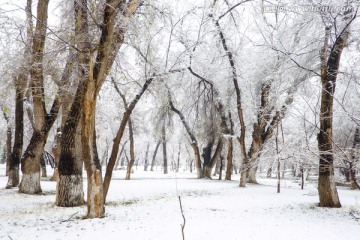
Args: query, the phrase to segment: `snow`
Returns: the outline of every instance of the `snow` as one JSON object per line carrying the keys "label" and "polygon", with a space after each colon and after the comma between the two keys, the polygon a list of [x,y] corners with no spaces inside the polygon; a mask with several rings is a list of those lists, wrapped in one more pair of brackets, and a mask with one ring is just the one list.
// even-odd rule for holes
{"label": "snow", "polygon": [[7,179],[4,175],[5,166],[0,164],[0,239],[106,239],[173,240],[182,239],[181,230],[182,219],[177,194],[180,194],[186,220],[185,230],[185,240],[219,239],[236,240],[240,239],[253,240],[264,239],[268,240],[339,239],[354,240],[360,237],[360,220],[356,220],[349,212],[360,218],[360,191],[351,191],[344,187],[337,188],[343,207],[338,209],[320,208],[316,206],[318,199],[315,183],[307,182],[304,191],[292,180],[282,180],[281,194],[276,194],[276,179],[259,178],[260,185],[249,185],[245,188],[239,188],[239,175],[233,175],[234,181],[223,181],[203,179],[198,180],[195,173],[171,173],[164,175],[159,171],[145,172],[140,168],[132,174],[132,180],[125,181],[125,170],[114,171],[114,178],[111,183],[106,208],[106,217],[101,219],[81,219],[86,213],[86,206],[70,208],[61,208],[54,206],[56,183],[43,178],[41,183],[44,194],[33,196],[18,193],[17,189],[5,190]]}

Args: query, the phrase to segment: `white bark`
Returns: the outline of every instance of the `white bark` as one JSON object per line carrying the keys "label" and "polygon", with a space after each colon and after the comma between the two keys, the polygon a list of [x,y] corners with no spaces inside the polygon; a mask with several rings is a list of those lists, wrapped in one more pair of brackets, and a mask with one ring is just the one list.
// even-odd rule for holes
{"label": "white bark", "polygon": [[68,176],[64,175],[60,175],[57,183],[56,192],[56,206],[67,207],[77,206],[82,205],[84,204],[84,200],[83,183],[82,175],[72,175]]}
{"label": "white bark", "polygon": [[39,194],[42,192],[40,184],[40,172],[35,172],[37,173],[23,174],[21,182],[19,186],[19,190],[21,193],[30,194]]}

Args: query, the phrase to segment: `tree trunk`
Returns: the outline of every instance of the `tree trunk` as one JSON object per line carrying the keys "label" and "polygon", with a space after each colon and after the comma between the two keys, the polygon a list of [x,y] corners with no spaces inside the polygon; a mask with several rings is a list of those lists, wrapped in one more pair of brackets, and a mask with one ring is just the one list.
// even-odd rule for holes
{"label": "tree trunk", "polygon": [[129,117],[128,124],[129,131],[130,149],[130,159],[129,163],[127,167],[127,171],[126,175],[125,180],[130,180],[130,179],[132,168],[134,164],[135,160],[134,149],[134,144],[133,129],[132,124],[131,117]]}
{"label": "tree trunk", "polygon": [[162,141],[163,157],[163,162],[164,174],[167,174],[168,172],[168,161],[167,157],[166,140],[166,134],[165,123],[165,119],[162,126],[162,131],[161,129],[162,135]]}
{"label": "tree trunk", "polygon": [[41,177],[47,177],[47,173],[46,164],[44,156],[44,150],[40,158],[41,170]]}
{"label": "tree trunk", "polygon": [[174,171],[179,172],[180,162],[180,157],[181,149],[181,145],[179,144],[178,156],[177,157],[176,170]]}
{"label": "tree trunk", "polygon": [[148,167],[148,155],[150,143],[148,143],[147,146],[145,155],[144,170],[145,171],[147,171]]}
{"label": "tree trunk", "polygon": [[[59,175],[59,180],[57,183],[56,206],[68,207],[77,206],[84,204],[83,180],[82,175],[83,157],[87,157],[87,155],[91,154],[92,138],[84,139],[84,135],[91,138],[94,131],[91,127],[94,122],[91,117],[91,111],[94,106],[93,96],[91,95],[95,89],[94,83],[90,53],[89,51],[90,47],[88,19],[88,14],[87,9],[82,6],[87,6],[87,0],[78,1],[74,0],[75,18],[75,40],[77,47],[82,52],[77,55],[77,60],[79,69],[78,74],[79,82],[76,93],[65,123],[62,134],[61,145],[61,150],[58,169]],[[89,185],[88,190],[92,188],[91,184],[96,178],[89,173],[88,178]],[[86,159],[87,163],[87,170],[91,168],[89,163],[94,159]],[[81,126],[85,120],[91,121],[84,126]],[[91,198],[87,201],[91,204]],[[83,127],[86,132],[82,133]],[[92,83],[89,82],[91,77]],[[85,111],[86,116],[83,115]],[[81,136],[79,142],[79,136]],[[86,156],[83,156],[84,152]],[[85,104],[87,104],[85,109]]]}
{"label": "tree trunk", "polygon": [[[60,144],[61,138],[61,128],[57,128],[57,131],[54,142],[54,146],[52,150],[53,158],[54,156],[54,171],[53,175],[50,179],[50,181],[55,181],[57,182],[59,177],[58,168],[60,154],[61,148],[61,142]],[[64,109],[61,110],[64,111]]]}
{"label": "tree trunk", "polygon": [[220,160],[219,173],[219,180],[222,180],[222,176],[223,164],[223,156],[220,156]]}
{"label": "tree trunk", "polygon": [[349,164],[349,169],[350,185],[350,189],[355,190],[355,189],[359,189],[360,191],[360,187],[358,183],[357,184],[356,173],[356,164],[358,159],[358,155],[359,151],[358,150],[360,146],[360,127],[357,127],[355,133],[352,149],[352,158]]}
{"label": "tree trunk", "polygon": [[[46,112],[44,89],[43,62],[47,24],[48,0],[40,0],[38,3],[36,30],[33,38],[32,53],[32,59],[33,63],[30,70],[31,76],[31,91],[33,98],[34,113],[35,119],[33,133],[28,146],[21,160],[21,168],[23,175],[19,188],[19,192],[30,194],[36,194],[41,192],[40,181],[40,160],[50,130],[57,116],[60,106],[60,102],[58,97],[55,98],[51,108],[50,113]],[[63,78],[60,80],[63,82]]]}
{"label": "tree trunk", "polygon": [[232,53],[227,44],[227,42],[221,28],[218,20],[217,20],[211,15],[218,32],[224,50],[227,55],[229,63],[231,68],[232,78],[236,94],[236,100],[238,116],[240,124],[241,130],[239,140],[242,157],[241,177],[240,182],[240,187],[245,187],[246,183],[247,170],[248,166],[248,156],[247,158],[245,139],[246,129],[244,120],[242,104],[241,95],[241,91],[238,82],[237,70],[235,64],[235,59]]}
{"label": "tree trunk", "polygon": [[304,169],[302,165],[300,166],[301,178],[301,188],[303,191],[304,187]]}
{"label": "tree trunk", "polygon": [[121,168],[124,164],[124,160],[123,159],[125,158],[122,158],[122,153],[124,152],[127,141],[125,141],[122,145],[120,152],[117,157],[116,163],[115,166],[115,170],[117,170],[120,163]]}
{"label": "tree trunk", "polygon": [[197,140],[195,137],[194,133],[193,133],[185,119],[184,115],[177,109],[175,107],[171,99],[170,92],[168,96],[169,100],[169,103],[171,110],[175,112],[180,118],[191,140],[191,145],[193,149],[194,153],[195,166],[197,170],[197,177],[199,178],[203,178],[204,176],[202,169],[200,157],[200,154]]}
{"label": "tree trunk", "polygon": [[211,151],[213,144],[213,142],[209,142],[207,146],[204,149],[204,155],[203,153],[204,161],[204,177],[211,179],[211,175],[212,169],[213,169],[216,162],[220,157],[222,151],[223,145],[223,138],[224,137],[220,136],[217,144],[216,149],[212,157],[211,156]]}
{"label": "tree trunk", "polygon": [[11,160],[11,151],[12,135],[12,131],[11,127],[10,120],[6,113],[4,111],[4,115],[7,122],[7,129],[6,146],[6,176],[10,176],[9,175]]}
{"label": "tree trunk", "polygon": [[329,49],[330,28],[326,26],[325,33],[325,39],[321,54],[321,76],[322,90],[320,112],[320,131],[318,135],[318,147],[320,152],[318,185],[319,199],[320,201],[319,206],[324,207],[341,207],[341,206],[334,180],[334,159],[332,141],[332,132],[333,102],[333,96],[335,91],[336,81],[342,51],[346,44],[349,33],[347,24],[344,30],[336,39],[327,59],[327,53]]}
{"label": "tree trunk", "polygon": [[233,167],[233,141],[232,137],[234,134],[234,124],[232,120],[231,113],[229,110],[230,131],[231,136],[228,140],[228,147],[227,160],[226,169],[225,180],[231,180],[232,171]]}
{"label": "tree trunk", "polygon": [[109,188],[112,175],[112,173],[116,160],[119,149],[119,147],[125,128],[129,118],[136,105],[145,91],[146,91],[148,87],[151,83],[153,81],[154,77],[149,77],[145,82],[142,87],[140,91],[131,102],[126,109],[125,113],[123,115],[116,137],[115,137],[109,161],[108,166],[107,164],[106,172],[103,185],[104,185],[104,202],[106,202],[106,198],[107,194]]}
{"label": "tree trunk", "polygon": [[159,147],[161,143],[161,141],[160,139],[157,143],[156,147],[153,154],[151,165],[150,171],[154,171],[153,170],[155,163],[157,152]]}

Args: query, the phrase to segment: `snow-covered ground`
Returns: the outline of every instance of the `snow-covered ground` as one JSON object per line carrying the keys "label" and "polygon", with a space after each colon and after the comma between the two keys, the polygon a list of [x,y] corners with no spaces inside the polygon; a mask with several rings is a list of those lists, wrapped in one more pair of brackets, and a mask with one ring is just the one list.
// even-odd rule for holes
{"label": "snow-covered ground", "polygon": [[[177,193],[181,196],[186,221],[185,230],[185,240],[216,240],[220,239],[233,240],[285,240],[307,239],[328,240],[337,239],[356,240],[360,239],[360,220],[356,220],[355,216],[360,217],[360,191],[351,191],[341,186],[338,190],[343,208],[337,209],[317,208],[318,199],[316,187],[313,183],[308,183],[302,191],[299,185],[291,180],[282,180],[281,194],[276,194],[275,179],[259,178],[260,185],[249,185],[245,188],[238,188],[239,175],[234,176],[235,181],[201,180],[195,179],[195,174],[183,173],[165,175],[160,172],[144,172],[138,169],[132,176],[132,180],[128,181],[123,180],[125,176],[125,170],[116,171],[110,187],[106,209],[106,217],[101,219],[81,220],[86,212],[86,206],[70,208],[61,208],[54,206],[56,184],[45,179],[41,183],[44,195],[32,196],[17,193],[17,189],[8,190],[4,189],[7,179],[4,174],[4,165],[0,165],[0,239],[16,240],[21,239],[72,239],[171,240],[182,239],[181,226],[182,220]],[[51,175],[51,169],[47,172]]]}

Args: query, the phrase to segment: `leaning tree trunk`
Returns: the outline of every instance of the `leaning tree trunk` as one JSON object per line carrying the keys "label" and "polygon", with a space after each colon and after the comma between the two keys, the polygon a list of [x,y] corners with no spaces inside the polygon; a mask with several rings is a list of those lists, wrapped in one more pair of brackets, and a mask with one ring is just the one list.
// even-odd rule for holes
{"label": "leaning tree trunk", "polygon": [[156,145],[153,155],[151,164],[150,171],[154,171],[153,170],[155,163],[157,152],[159,147],[161,143],[161,140],[159,140]]}
{"label": "leaning tree trunk", "polygon": [[130,180],[131,173],[132,169],[133,166],[135,161],[134,144],[133,128],[131,118],[131,116],[128,121],[129,134],[130,148],[130,160],[128,164],[127,169],[125,180]]}
{"label": "leaning tree trunk", "polygon": [[108,165],[107,166],[103,184],[104,194],[104,203],[106,202],[106,198],[110,184],[113,169],[115,165],[117,156],[118,155],[119,147],[126,125],[129,119],[131,114],[139,100],[153,80],[155,78],[153,77],[149,77],[145,82],[140,91],[128,106],[125,111],[121,120],[119,129],[118,130],[115,138],[113,141],[113,145]]}
{"label": "leaning tree trunk", "polygon": [[324,207],[341,207],[341,206],[334,180],[334,161],[332,137],[333,126],[333,98],[335,90],[337,74],[338,72],[341,54],[346,44],[349,33],[348,29],[349,23],[337,38],[333,44],[327,60],[327,53],[329,49],[328,43],[330,38],[330,27],[326,27],[325,32],[325,39],[321,54],[321,78],[322,88],[320,112],[320,131],[317,138],[318,140],[318,147],[320,152],[318,185],[319,199],[320,201],[319,206]]}
{"label": "leaning tree trunk", "polygon": [[[191,146],[194,152],[194,154],[195,166],[197,170],[197,177],[199,178],[203,178],[204,175],[203,174],[200,157],[200,153],[197,140],[193,132],[190,128],[188,124],[185,119],[184,115],[176,108],[175,107],[171,99],[170,92],[168,96],[168,97],[171,110],[177,114],[180,118],[180,119],[184,126],[191,140]],[[192,171],[192,166],[190,166],[190,170]]]}

